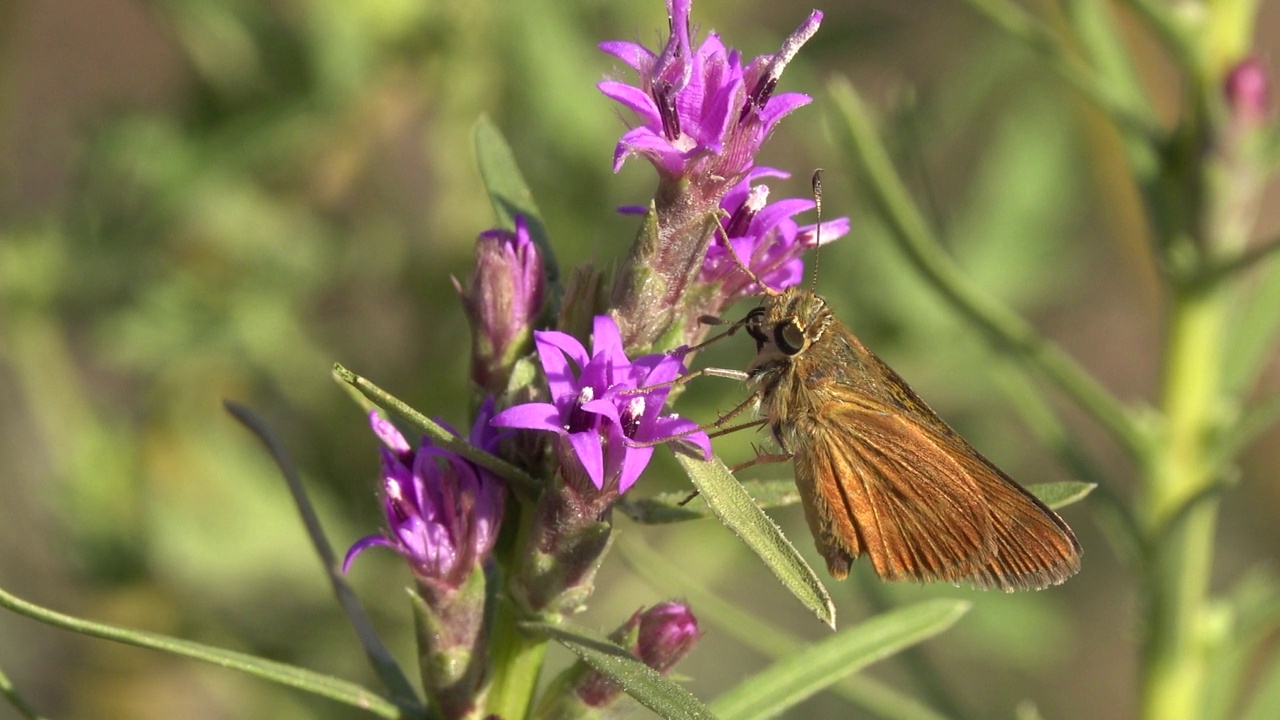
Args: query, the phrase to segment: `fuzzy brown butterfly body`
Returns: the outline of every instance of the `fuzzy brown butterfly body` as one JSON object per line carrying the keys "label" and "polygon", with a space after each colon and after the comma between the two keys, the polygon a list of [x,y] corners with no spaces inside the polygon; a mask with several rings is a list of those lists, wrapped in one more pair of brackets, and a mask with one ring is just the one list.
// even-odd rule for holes
{"label": "fuzzy brown butterfly body", "polygon": [[932,411],[893,370],[871,352],[836,318],[822,297],[808,291],[792,288],[771,295],[741,323],[757,344],[757,353],[746,372],[760,402],[760,412],[784,452],[791,456],[806,518],[831,576],[844,578],[854,558],[868,554],[876,572],[886,580],[946,581],[1008,591],[1038,589],[1058,584],[1078,571],[1081,551],[1075,536],[1062,519],[973,448]]}

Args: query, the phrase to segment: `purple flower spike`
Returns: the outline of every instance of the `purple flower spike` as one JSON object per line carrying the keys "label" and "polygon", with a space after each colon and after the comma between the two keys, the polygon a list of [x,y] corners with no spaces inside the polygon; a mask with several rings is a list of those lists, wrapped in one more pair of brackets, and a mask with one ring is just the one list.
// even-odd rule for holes
{"label": "purple flower spike", "polygon": [[[500,481],[463,458],[434,446],[425,437],[420,448],[414,451],[396,428],[374,411],[370,413],[370,425],[385,446],[382,450],[382,486],[388,534],[364,537],[351,547],[344,560],[343,572],[347,571],[357,555],[369,547],[380,546],[391,548],[405,557],[416,577],[437,587],[458,588],[489,555],[496,540],[504,504],[504,487]],[[493,414],[491,399],[479,411],[470,441],[482,449],[491,449],[496,438],[489,422]]]}
{"label": "purple flower spike", "polygon": [[728,49],[713,32],[694,51],[690,29],[691,0],[667,0],[672,35],[658,54],[636,43],[616,41],[603,43],[599,47],[635,70],[640,77],[636,86],[610,79],[597,85],[602,93],[636,113],[640,123],[621,137],[614,154],[615,173],[631,155],[646,156],[664,178],[716,178],[727,184],[735,183],[752,165],[757,152],[778,120],[812,99],[797,93],[776,95],[772,93],[785,66],[817,29],[822,15],[816,11],[784,42],[778,53],[759,57],[744,67],[739,51]]}
{"label": "purple flower spike", "polygon": [[789,199],[767,204],[768,188],[763,185],[751,185],[756,179],[766,177],[787,178],[787,173],[767,167],[757,167],[726,194],[721,206],[728,216],[720,221],[725,235],[718,234],[708,250],[699,281],[709,284],[720,283],[721,308],[741,298],[760,294],[763,290],[742,269],[743,264],[772,290],[780,290],[797,284],[803,276],[802,254],[820,243],[824,245],[847,234],[850,226],[848,218],[842,217],[822,223],[819,239],[816,225],[799,226],[793,217],[814,208],[813,200]]}
{"label": "purple flower spike", "polygon": [[579,465],[598,491],[622,493],[629,489],[647,465],[653,453],[653,445],[676,437],[695,444],[709,455],[710,441],[694,422],[661,412],[671,388],[667,386],[639,392],[634,391],[672,381],[685,371],[680,359],[667,355],[649,355],[630,361],[626,356],[616,324],[607,316],[595,317],[591,354],[573,336],[557,331],[535,332],[535,342],[553,402],[520,404],[507,409],[493,419],[494,426],[550,431],[562,436],[570,450],[569,457],[562,456],[562,465]]}

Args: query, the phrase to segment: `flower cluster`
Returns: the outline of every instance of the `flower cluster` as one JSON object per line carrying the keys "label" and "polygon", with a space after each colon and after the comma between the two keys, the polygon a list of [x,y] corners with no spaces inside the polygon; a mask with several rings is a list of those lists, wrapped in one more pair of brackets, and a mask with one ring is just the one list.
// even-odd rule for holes
{"label": "flower cluster", "polygon": [[758,151],[778,120],[812,100],[806,95],[795,93],[773,94],[782,71],[802,45],[816,32],[823,14],[815,10],[785,42],[778,53],[760,56],[745,65],[739,52],[727,48],[716,34],[710,33],[695,51],[690,26],[691,0],[667,0],[671,36],[657,54],[637,43],[620,41],[604,42],[599,47],[636,71],[640,83],[636,87],[612,79],[597,86],[607,96],[635,112],[641,122],[621,137],[614,154],[615,172],[632,155],[644,156],[663,176],[695,178],[732,185],[750,168]]}
{"label": "flower cluster", "polygon": [[793,216],[814,210],[813,200],[794,198],[767,204],[768,186],[751,184],[754,180],[765,177],[788,178],[789,173],[762,166],[755,168],[726,194],[721,204],[725,214],[721,221],[723,234],[718,233],[707,253],[700,277],[702,283],[720,285],[717,295],[722,307],[740,299],[760,294],[764,290],[741,268],[745,267],[773,291],[797,285],[803,276],[802,255],[810,249],[835,240],[847,234],[849,226],[848,218],[839,218],[816,225],[798,226]]}
{"label": "flower cluster", "polygon": [[596,317],[590,354],[576,338],[558,331],[535,332],[535,343],[553,402],[521,404],[504,411],[492,420],[495,426],[549,431],[561,436],[572,449],[572,457],[597,491],[625,493],[634,483],[652,456],[654,445],[677,437],[694,444],[709,456],[709,440],[693,421],[662,413],[671,383],[685,370],[682,361],[670,355],[651,355],[628,361],[616,324],[607,316]]}
{"label": "flower cluster", "polygon": [[[599,47],[634,70],[639,80],[633,85],[612,79],[599,83],[599,90],[634,113],[639,122],[621,137],[613,154],[615,171],[631,156],[645,157],[657,170],[660,182],[651,217],[613,287],[612,311],[627,347],[667,349],[680,344],[696,344],[706,330],[696,321],[700,315],[716,313],[735,300],[761,290],[739,262],[776,289],[796,283],[803,271],[800,254],[817,243],[816,234],[799,229],[792,217],[813,207],[806,199],[765,205],[766,188],[750,186],[752,179],[783,173],[755,166],[756,155],[778,121],[812,99],[800,93],[774,93],[783,70],[819,26],[823,14],[814,10],[775,52],[745,62],[740,52],[729,48],[712,32],[695,47],[690,24],[691,0],[667,0],[671,35],[657,52],[631,42],[605,42]],[[824,240],[835,239],[847,229],[847,219],[833,222]],[[736,217],[717,223],[723,210]],[[719,235],[728,232],[728,245]]]}
{"label": "flower cluster", "polygon": [[[542,620],[579,612],[594,592],[596,573],[613,540],[613,506],[635,486],[660,443],[677,443],[710,458],[710,438],[697,424],[668,411],[669,401],[686,371],[683,355],[650,352],[689,342],[704,329],[696,319],[758,292],[795,285],[803,274],[802,253],[848,232],[847,218],[802,227],[795,216],[814,207],[806,198],[769,203],[764,178],[787,178],[787,173],[755,165],[755,156],[779,119],[811,100],[803,94],[774,92],[783,69],[818,27],[822,14],[814,10],[775,53],[746,61],[712,32],[695,47],[688,0],[667,0],[671,35],[657,52],[626,41],[600,46],[639,74],[638,84],[602,81],[600,91],[635,112],[640,121],[620,138],[614,154],[615,171],[631,156],[644,157],[658,170],[659,188],[630,254],[608,288],[604,274],[579,269],[566,289],[547,277],[546,266],[555,266],[549,244],[534,244],[527,219],[516,215],[513,228],[483,232],[476,241],[474,269],[467,287],[454,280],[472,329],[471,376],[478,397],[489,398],[477,415],[469,442],[514,467],[505,480],[534,478],[510,495],[522,506],[492,563],[507,492],[502,479],[425,439],[417,449],[375,412],[369,419],[382,444],[382,497],[389,531],[356,541],[342,566],[373,545],[387,546],[404,556],[417,581],[414,608],[423,686],[442,718],[470,718],[492,712],[486,693],[511,698],[510,678],[488,666],[505,652],[490,652],[489,641],[510,643],[521,620]],[[664,602],[632,617],[611,638],[651,668],[665,674],[702,635],[688,606]],[[582,716],[617,711],[626,701],[619,683],[584,665],[570,669],[543,697],[543,716]],[[590,351],[580,340],[590,320]]]}

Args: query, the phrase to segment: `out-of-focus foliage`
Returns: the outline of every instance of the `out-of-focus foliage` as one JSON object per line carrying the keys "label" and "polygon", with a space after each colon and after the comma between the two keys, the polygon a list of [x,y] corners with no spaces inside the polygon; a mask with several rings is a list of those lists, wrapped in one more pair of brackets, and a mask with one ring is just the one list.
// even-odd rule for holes
{"label": "out-of-focus foliage", "polygon": [[[615,68],[594,44],[663,24],[661,3],[354,0],[52,3],[23,0],[0,7],[0,509],[0,585],[60,610],[249,651],[374,684],[325,584],[282,484],[254,441],[221,411],[222,398],[241,400],[270,418],[288,445],[337,544],[372,532],[378,523],[375,440],[329,371],[338,360],[423,409],[465,426],[466,323],[448,278],[468,274],[472,239],[493,222],[471,154],[471,126],[485,112],[504,130],[535,193],[562,262],[611,264],[626,251],[635,223],[612,208],[647,200],[652,181],[636,168],[610,174],[612,146],[624,126],[593,84]],[[782,124],[761,161],[796,175],[788,194],[803,195],[809,170],[825,166],[828,211],[852,216],[854,236],[823,252],[817,284],[851,326],[980,448],[1029,484],[1069,477],[1031,444],[1005,402],[993,356],[903,267],[874,222],[849,200],[859,180],[838,166],[822,125],[824,74],[846,72],[884,103],[899,159],[965,268],[988,292],[1025,311],[1124,398],[1150,396],[1160,328],[1140,231],[1114,143],[1092,113],[1038,61],[955,4],[859,2],[830,7],[822,30],[787,73],[786,83],[820,99]],[[964,595],[976,610],[929,650],[949,685],[921,690],[994,716],[1033,696],[1046,717],[1124,718],[1132,714],[1134,580],[1121,574],[1103,539],[1078,507],[1067,512],[1087,551],[1081,576],[1054,593],[996,597],[945,588],[876,587],[865,573],[832,588],[843,619],[870,612],[863,585],[897,599]],[[357,712],[215,668],[64,634],[0,613],[0,666],[50,717],[364,717]],[[622,520],[622,540],[666,549],[705,585],[814,640],[824,634],[714,522],[639,527]],[[1246,460],[1257,479],[1227,502],[1221,584],[1277,546],[1275,452],[1260,452]],[[731,30],[747,53],[768,52],[811,4],[705,2],[696,5],[705,29]],[[352,577],[396,653],[409,662],[412,634],[399,563],[371,553]],[[711,633],[681,669],[698,696],[713,697],[765,663],[705,617]],[[666,595],[610,561],[588,620],[618,617]],[[689,391],[684,413],[707,418],[739,401],[741,388],[714,380]],[[745,340],[708,350],[707,363],[740,368],[750,354]],[[676,490],[678,473],[668,461],[644,478],[647,492]],[[839,698],[820,696],[795,716],[849,716]],[[798,508],[776,515],[808,553]],[[724,439],[723,457],[748,457],[750,436]],[[1274,696],[1276,668],[1257,668],[1263,688]],[[1275,12],[1258,29],[1261,38],[1278,37]]]}

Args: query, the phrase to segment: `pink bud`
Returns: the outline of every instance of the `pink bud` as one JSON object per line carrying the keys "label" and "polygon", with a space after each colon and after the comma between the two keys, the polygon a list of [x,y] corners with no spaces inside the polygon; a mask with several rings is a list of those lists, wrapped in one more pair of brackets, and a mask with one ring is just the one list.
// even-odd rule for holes
{"label": "pink bud", "polygon": [[1270,98],[1269,80],[1263,65],[1256,57],[1248,57],[1235,65],[1226,75],[1223,85],[1223,91],[1228,105],[1237,124],[1245,128],[1252,128],[1262,125],[1265,121],[1269,112]]}

